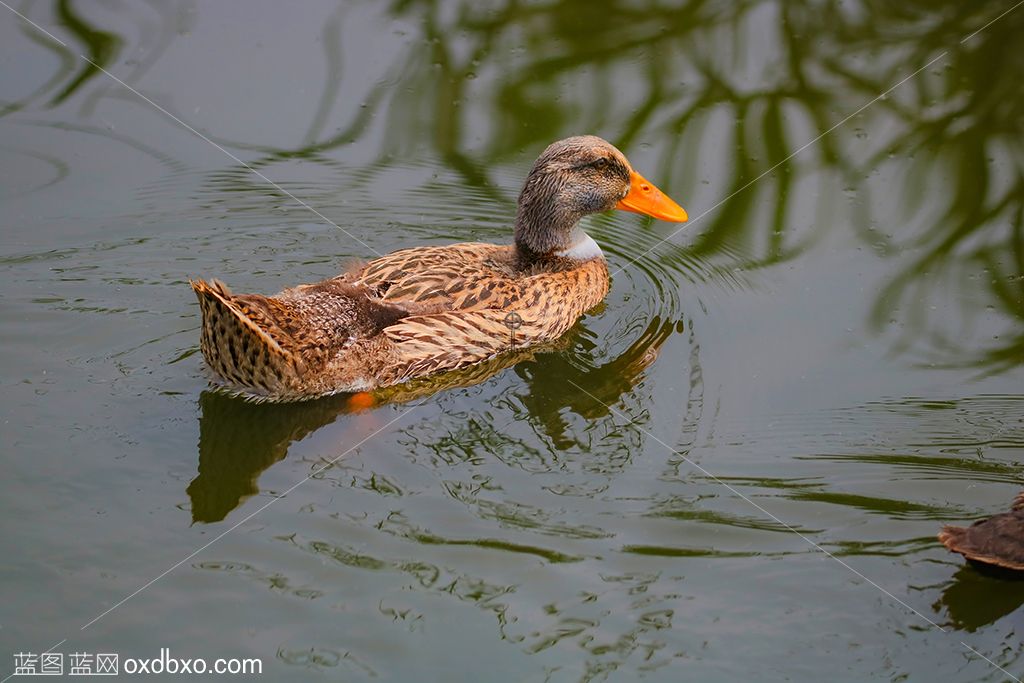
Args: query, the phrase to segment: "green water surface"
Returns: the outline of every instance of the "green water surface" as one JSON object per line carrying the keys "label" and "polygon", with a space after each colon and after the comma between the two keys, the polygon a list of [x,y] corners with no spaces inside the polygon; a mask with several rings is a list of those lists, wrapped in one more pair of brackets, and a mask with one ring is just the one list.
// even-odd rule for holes
{"label": "green water surface", "polygon": [[[262,658],[265,681],[1003,681],[1023,677],[1024,583],[987,578],[936,543],[937,530],[1006,509],[1024,480],[1024,15],[1011,1],[607,1],[169,2],[67,0],[0,5],[0,548],[0,678],[14,672],[16,652],[117,652],[123,657]],[[352,413],[345,396],[294,405],[253,405],[210,392],[198,348],[199,311],[187,279],[219,276],[239,291],[276,292],[398,248],[461,241],[508,242],[517,193],[533,158],[553,139],[593,132],[621,147],[637,169],[690,211],[685,228],[619,212],[586,219],[613,272],[611,294],[556,347],[430,394],[397,394],[375,409]]]}

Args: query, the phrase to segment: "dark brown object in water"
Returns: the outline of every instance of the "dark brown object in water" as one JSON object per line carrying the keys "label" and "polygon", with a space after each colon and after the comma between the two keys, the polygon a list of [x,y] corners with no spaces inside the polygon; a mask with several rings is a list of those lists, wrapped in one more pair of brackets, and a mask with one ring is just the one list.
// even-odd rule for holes
{"label": "dark brown object in water", "polygon": [[980,520],[967,527],[945,526],[938,535],[939,540],[951,551],[961,554],[971,562],[982,568],[998,569],[1024,573],[1024,492],[1020,492],[1015,499],[1009,512],[998,514],[986,519]]}

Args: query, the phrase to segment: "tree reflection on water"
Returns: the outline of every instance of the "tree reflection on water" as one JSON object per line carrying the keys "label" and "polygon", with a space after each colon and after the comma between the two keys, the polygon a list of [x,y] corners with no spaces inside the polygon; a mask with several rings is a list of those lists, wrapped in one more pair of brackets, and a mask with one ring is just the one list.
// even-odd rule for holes
{"label": "tree reflection on water", "polygon": [[[742,289],[741,272],[796,261],[837,228],[851,226],[848,238],[877,255],[884,277],[870,285],[867,327],[906,359],[994,375],[1024,364],[1024,127],[1022,9],[986,26],[1008,8],[1005,3],[910,0],[909,4],[750,0],[735,3],[631,1],[528,3],[511,0],[395,0],[386,11],[409,34],[364,92],[345,81],[343,31],[358,3],[330,9],[320,31],[325,72],[310,120],[280,122],[292,146],[245,138],[235,129],[208,131],[143,86],[146,76],[195,20],[190,4],[110,2],[98,5],[58,0],[44,18],[41,4],[19,8],[71,41],[66,48],[23,26],[24,35],[56,56],[54,74],[21,99],[0,103],[0,116],[19,122],[73,129],[44,116],[48,109],[76,106],[77,129],[108,136],[173,165],[174,149],[105,128],[94,111],[105,98],[134,98],[77,55],[82,54],[138,88],[250,165],[229,164],[206,175],[197,196],[242,197],[259,221],[271,222],[288,197],[250,173],[294,161],[331,170],[343,186],[298,186],[295,194],[315,205],[354,194],[421,155],[458,178],[458,186],[439,188],[434,175],[416,189],[446,210],[475,200],[511,217],[516,186],[504,173],[514,167],[518,179],[534,154],[555,138],[579,132],[599,133],[644,162],[644,173],[681,198],[701,222],[682,239],[660,243],[666,232],[636,230],[617,240],[606,218],[591,225],[618,271],[609,309],[582,323],[556,352],[544,349],[393,391],[383,398],[400,403],[469,384],[490,392],[470,410],[435,415],[393,433],[405,452],[426,459],[424,491],[440,467],[484,453],[501,462],[475,465],[443,482],[450,498],[471,511],[475,535],[450,533],[443,520],[388,514],[377,530],[424,545],[475,545],[559,562],[584,562],[585,553],[610,557],[760,556],[795,552],[772,542],[729,550],[710,536],[674,546],[659,539],[619,544],[613,515],[579,524],[571,513],[629,474],[648,440],[655,389],[647,379],[658,352],[677,341],[676,385],[688,369],[689,385],[673,397],[683,416],[671,424],[674,453],[651,465],[630,501],[629,516],[690,523],[686,528],[792,532],[700,501],[708,483],[677,473],[695,440],[705,401],[696,319],[681,301],[697,278]],[[796,466],[850,467],[857,477],[738,474],[727,481],[790,506],[796,528],[817,539],[834,511],[854,521],[822,542],[839,556],[910,557],[937,545],[911,523],[938,524],[957,511],[944,501],[919,502],[902,489],[863,493],[843,484],[881,473],[915,472],[919,478],[1005,484],[1020,478],[1018,463],[974,456],[1000,428],[1003,448],[1020,448],[1017,397],[996,397],[991,404],[962,398],[929,422],[935,408],[892,401],[865,411],[844,424],[874,426],[891,417],[892,444],[873,432],[859,442],[811,419],[792,428],[824,436],[800,443],[813,452]],[[336,436],[350,437],[344,396],[290,406],[254,405],[206,392],[199,398],[199,472],[188,488],[194,522],[218,523],[259,490],[256,479],[299,441],[339,420]],[[599,643],[604,635],[623,636],[587,654],[585,666],[619,666],[647,635],[672,625],[671,617],[647,619],[633,591],[677,588],[637,573],[593,603],[616,606],[585,623],[556,620],[592,609],[589,595],[553,606],[540,631],[515,635],[537,653],[564,638]],[[973,630],[1006,616],[991,584],[964,570],[943,590],[934,607],[957,629]],[[536,491],[478,493],[493,472],[575,473],[545,490],[569,500],[551,507],[515,503]],[[380,564],[381,571],[420,573],[418,545],[398,545],[387,562],[315,539],[300,547],[342,565]],[[499,601],[511,585],[458,573],[453,580],[421,579],[422,585],[455,584],[454,594],[498,613],[503,633],[516,615]],[[543,531],[546,543],[497,546],[512,528]],[[377,140],[369,160],[350,162],[347,144]],[[504,369],[510,373],[512,392],[480,384]],[[917,433],[937,442],[948,424],[959,440],[920,446]],[[637,628],[623,626],[621,604],[636,612]],[[591,544],[570,554],[560,546],[571,537]],[[859,523],[868,518],[905,523],[894,529]],[[358,486],[388,488],[388,482],[369,475]],[[616,420],[608,405],[626,407],[630,420]],[[1013,590],[1005,608],[1017,609],[1024,596]],[[913,74],[886,98],[874,99]],[[446,577],[444,566],[425,570]]]}
{"label": "tree reflection on water", "polygon": [[[320,164],[364,132],[376,116],[387,122],[387,132],[369,175],[387,167],[398,154],[425,144],[468,185],[511,208],[511,200],[491,172],[570,132],[598,131],[625,149],[653,141],[654,174],[664,186],[695,189],[711,154],[728,175],[709,179],[719,196],[735,195],[710,214],[685,250],[667,243],[643,258],[665,265],[678,260],[716,260],[726,245],[740,246],[747,269],[791,259],[805,251],[835,219],[840,184],[858,198],[853,208],[861,238],[901,266],[878,294],[869,322],[901,352],[910,351],[929,362],[999,372],[1024,362],[1024,109],[1018,90],[1024,59],[1016,39],[1024,25],[1024,13],[1013,12],[986,27],[1007,8],[1000,2],[869,2],[855,7],[839,2],[607,2],[599,13],[583,0],[538,4],[426,0],[398,0],[388,8],[393,18],[419,31],[387,68],[389,75],[342,112],[333,112],[341,84],[343,6],[325,21],[322,38],[327,69],[316,112],[299,146],[280,148],[258,141],[213,136],[220,144],[257,153],[255,169],[294,157]],[[88,11],[70,0],[57,0],[51,17],[75,40],[74,49],[61,47],[25,26],[26,36],[59,54],[59,72],[26,100],[7,103],[0,114],[9,114],[41,101],[57,107],[78,90],[91,88],[83,112],[90,113],[98,96],[125,96],[75,55],[81,48],[99,65],[114,68],[127,52],[144,45],[143,57],[118,70],[127,82],[136,83],[191,21],[188,3],[148,7],[119,2],[117,12]],[[946,56],[842,127],[790,159],[801,146],[944,52]],[[971,333],[980,310],[1006,329],[994,339],[979,339]],[[218,173],[219,182],[237,183],[236,190],[267,192],[239,166],[236,173]],[[627,262],[658,243],[655,236],[642,237],[619,255]],[[899,187],[900,211],[885,202],[875,208],[872,196]],[[797,202],[797,194],[811,188],[820,196],[816,206]],[[776,164],[774,170],[745,191],[736,192]],[[134,35],[118,35],[115,22],[124,32],[125,16]],[[891,178],[911,159],[905,178]],[[349,117],[340,128],[327,121]]]}

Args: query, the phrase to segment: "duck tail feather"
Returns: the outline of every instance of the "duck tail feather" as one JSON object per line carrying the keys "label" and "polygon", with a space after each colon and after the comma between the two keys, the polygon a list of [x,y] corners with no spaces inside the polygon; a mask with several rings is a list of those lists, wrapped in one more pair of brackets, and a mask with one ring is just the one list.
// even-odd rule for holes
{"label": "duck tail feather", "polygon": [[304,365],[298,355],[289,349],[289,337],[256,301],[250,301],[255,295],[237,296],[221,281],[215,279],[208,282],[203,280],[189,280],[198,299],[202,315],[201,350],[211,370],[243,392],[257,396],[271,396],[285,393],[299,380]]}

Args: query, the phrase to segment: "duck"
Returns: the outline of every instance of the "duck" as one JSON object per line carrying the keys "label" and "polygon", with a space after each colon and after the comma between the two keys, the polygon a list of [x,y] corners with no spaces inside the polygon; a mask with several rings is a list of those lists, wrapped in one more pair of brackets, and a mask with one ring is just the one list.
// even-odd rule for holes
{"label": "duck", "polygon": [[255,401],[297,401],[346,392],[367,392],[482,363],[503,355],[552,343],[566,333],[581,316],[601,303],[609,290],[609,267],[600,246],[578,226],[584,216],[617,209],[672,222],[688,221],[686,211],[633,168],[622,152],[601,137],[581,134],[549,144],[535,161],[519,194],[511,244],[470,243],[406,248],[380,257],[328,279],[292,287],[271,296],[235,293],[220,280],[189,280],[201,311],[200,348],[219,388]]}
{"label": "duck", "polygon": [[983,571],[1024,579],[1024,490],[1014,498],[1010,511],[977,521],[968,527],[945,525],[938,535],[940,542],[952,552],[961,554],[970,562]]}

